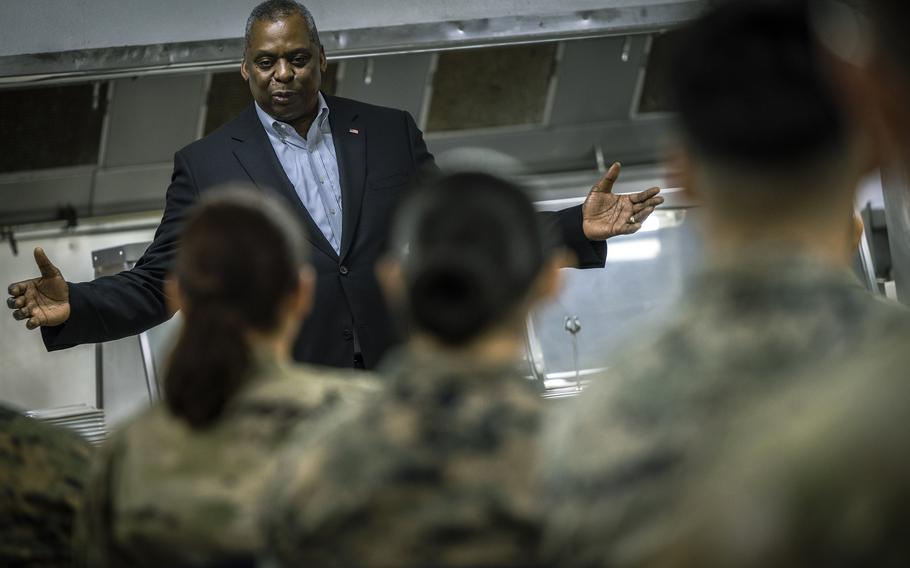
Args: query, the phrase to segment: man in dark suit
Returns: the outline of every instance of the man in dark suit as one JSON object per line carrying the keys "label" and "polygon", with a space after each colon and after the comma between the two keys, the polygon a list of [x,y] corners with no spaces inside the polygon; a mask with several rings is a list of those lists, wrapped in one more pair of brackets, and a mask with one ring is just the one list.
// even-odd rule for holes
{"label": "man in dark suit", "polygon": [[[296,360],[335,366],[372,368],[397,338],[374,276],[374,263],[382,252],[394,205],[400,193],[424,172],[435,170],[436,166],[412,117],[408,113],[321,94],[319,88],[327,63],[312,16],[304,6],[288,0],[270,0],[255,7],[247,23],[245,52],[241,70],[256,102],[220,129],[178,151],[163,218],[150,247],[132,270],[86,283],[67,283],[40,248],[34,252],[42,277],[10,285],[8,305],[30,330],[40,326],[46,347],[51,350],[111,340],[142,332],[170,318],[162,286],[175,254],[182,217],[203,192],[232,183],[250,183],[283,196],[305,223],[313,249],[313,263],[318,275],[314,311],[302,328],[293,352]],[[636,232],[646,218],[662,200],[656,187],[634,195],[613,195],[610,190],[620,170],[616,163],[593,190],[584,205],[549,215],[584,268],[604,266],[607,237]]]}

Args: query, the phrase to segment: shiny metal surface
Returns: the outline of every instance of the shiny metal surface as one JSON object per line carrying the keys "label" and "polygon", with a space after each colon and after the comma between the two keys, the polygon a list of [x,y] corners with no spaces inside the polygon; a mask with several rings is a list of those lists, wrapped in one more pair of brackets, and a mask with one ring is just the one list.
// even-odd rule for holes
{"label": "shiny metal surface", "polygon": [[885,206],[894,279],[896,287],[897,297],[903,304],[910,304],[910,173],[895,167],[884,170],[882,175]]}
{"label": "shiny metal surface", "polygon": [[[344,58],[517,44],[648,32],[676,26],[695,17],[708,3],[704,0],[661,1],[645,3],[626,0],[611,7],[537,15],[531,14],[503,15],[494,17],[454,19],[443,21],[320,31],[320,35],[329,58]],[[236,66],[242,52],[242,38],[229,38],[61,51],[46,53],[8,55],[0,57],[0,84],[46,83],[67,81],[230,68]]]}
{"label": "shiny metal surface", "polygon": [[[160,385],[159,370],[170,342],[179,325],[179,321],[172,320],[132,338],[128,337],[96,346],[98,366],[96,370],[96,387],[100,393],[98,407],[105,409],[109,425],[116,425],[139,410],[160,399]],[[148,246],[148,241],[93,251],[92,259],[96,277],[111,275],[133,267]]]}

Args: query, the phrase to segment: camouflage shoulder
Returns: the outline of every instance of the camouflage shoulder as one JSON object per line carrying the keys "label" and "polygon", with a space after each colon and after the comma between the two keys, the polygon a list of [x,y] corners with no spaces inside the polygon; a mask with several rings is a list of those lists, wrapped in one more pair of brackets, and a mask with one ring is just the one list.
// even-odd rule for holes
{"label": "camouflage shoulder", "polygon": [[72,552],[73,524],[83,509],[84,495],[92,454],[92,447],[75,433],[29,418],[12,409],[0,406],[0,489],[0,545],[0,565],[70,565]]}
{"label": "camouflage shoulder", "polygon": [[375,376],[360,372],[339,370],[306,365],[292,365],[282,370],[281,375],[256,382],[244,395],[244,399],[282,399],[288,401],[295,401],[305,405],[316,404],[326,400],[358,401],[367,398],[381,390],[381,383]]}
{"label": "camouflage shoulder", "polygon": [[[30,418],[12,408],[0,406],[0,445],[5,445],[3,441],[23,450],[29,445],[38,446],[46,449],[48,458],[56,462],[69,459],[80,461],[88,460],[92,452],[92,447],[86,440],[74,432]],[[2,451],[3,455],[11,456],[12,452]],[[22,444],[23,440],[29,443]]]}

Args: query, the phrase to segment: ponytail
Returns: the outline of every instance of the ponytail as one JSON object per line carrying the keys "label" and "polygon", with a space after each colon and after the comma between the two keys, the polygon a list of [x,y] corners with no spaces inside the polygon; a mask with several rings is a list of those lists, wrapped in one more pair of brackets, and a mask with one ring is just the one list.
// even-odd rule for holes
{"label": "ponytail", "polygon": [[166,404],[173,415],[184,420],[193,428],[203,428],[215,422],[252,375],[254,358],[249,338],[250,332],[271,333],[284,323],[281,309],[285,301],[298,290],[300,269],[306,262],[305,238],[302,229],[284,206],[260,192],[234,191],[220,193],[203,201],[189,218],[182,234],[175,270],[185,316],[184,326],[171,356],[164,383]]}
{"label": "ponytail", "polygon": [[171,412],[187,421],[193,428],[203,428],[216,420],[222,413],[227,404],[242,386],[251,366],[250,347],[238,322],[222,309],[201,308],[188,315],[178,340],[172,352],[165,382],[165,400]]}

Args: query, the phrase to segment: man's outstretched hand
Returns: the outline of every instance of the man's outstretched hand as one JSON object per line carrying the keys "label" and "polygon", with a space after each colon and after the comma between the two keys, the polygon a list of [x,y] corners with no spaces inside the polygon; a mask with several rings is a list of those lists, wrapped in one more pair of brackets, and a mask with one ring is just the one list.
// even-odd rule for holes
{"label": "man's outstretched hand", "polygon": [[26,327],[31,330],[41,326],[55,326],[63,323],[70,317],[70,310],[68,286],[58,268],[53,265],[41,248],[35,248],[34,257],[41,273],[41,277],[12,284],[7,288],[10,296],[7,301],[8,307],[13,310],[13,317],[17,320],[26,320]]}
{"label": "man's outstretched hand", "polygon": [[619,235],[630,235],[641,229],[643,223],[664,200],[659,194],[660,188],[653,187],[641,192],[632,194],[612,194],[613,186],[620,173],[621,167],[618,162],[612,165],[602,179],[592,188],[583,205],[583,230],[586,238],[593,241],[604,240]]}

